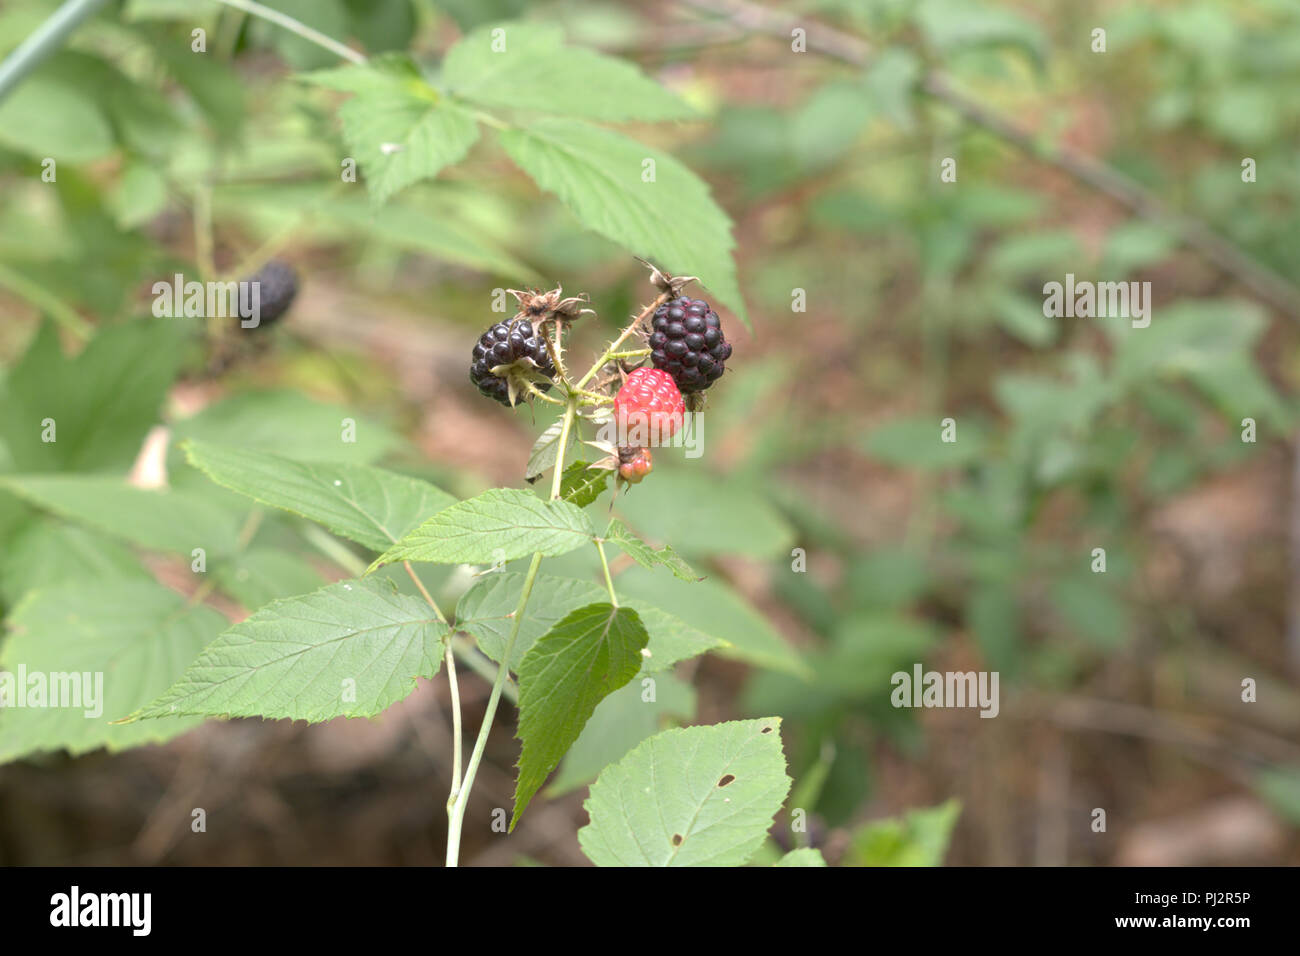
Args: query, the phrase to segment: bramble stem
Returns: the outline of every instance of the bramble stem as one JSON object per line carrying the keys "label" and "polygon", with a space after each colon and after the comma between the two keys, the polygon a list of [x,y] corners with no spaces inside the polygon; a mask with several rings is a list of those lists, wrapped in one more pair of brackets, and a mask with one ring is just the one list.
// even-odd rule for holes
{"label": "bramble stem", "polygon": [[619,604],[612,579],[610,569],[604,549],[602,540],[598,539],[594,542],[600,557],[604,578],[609,595],[611,604],[616,608],[620,605]]}
{"label": "bramble stem", "polygon": [[453,777],[449,800],[460,793],[462,775],[462,728],[461,707],[453,648],[448,633],[445,645],[445,657],[452,707],[453,735]]}
{"label": "bramble stem", "polygon": [[65,39],[104,5],[105,0],[67,0],[0,63],[0,102],[43,61],[60,47]]}
{"label": "bramble stem", "polygon": [[88,339],[93,333],[93,327],[88,323],[70,306],[55,295],[15,270],[0,264],[0,288],[6,288],[38,309],[47,314],[64,329],[73,334],[80,342]]}
{"label": "bramble stem", "polygon": [[566,405],[564,400],[555,398],[544,393],[531,382],[525,382],[524,384],[527,391],[535,397],[546,402],[557,405]]}
{"label": "bramble stem", "polygon": [[[524,613],[544,555],[538,551],[533,556],[515,609],[511,616],[511,626],[475,744],[466,767],[461,788],[448,803],[449,822],[446,861],[448,867],[458,866],[459,845],[468,798],[489,737],[494,719],[508,674]],[[577,412],[577,396],[569,396],[562,422],[550,500],[559,499],[565,451]]]}
{"label": "bramble stem", "polygon": [[292,17],[251,0],[216,0],[214,1],[265,20],[291,32],[310,42],[315,44],[332,53],[357,65],[365,65],[368,61],[364,55],[312,28]]}
{"label": "bramble stem", "polygon": [[446,630],[444,637],[444,650],[452,705],[453,727],[453,781],[451,791],[453,799],[459,790],[461,778],[461,752],[462,746],[461,709],[450,627],[442,611],[414,570],[410,561],[404,561],[403,566],[422,595]]}
{"label": "bramble stem", "polygon": [[625,341],[647,316],[651,315],[659,306],[671,299],[671,293],[665,292],[655,298],[650,305],[643,309],[623,331],[615,341],[610,344],[601,356],[582,378],[576,384],[576,389],[581,389],[589,380],[595,376],[604,365],[608,363],[617,352],[619,346]]}

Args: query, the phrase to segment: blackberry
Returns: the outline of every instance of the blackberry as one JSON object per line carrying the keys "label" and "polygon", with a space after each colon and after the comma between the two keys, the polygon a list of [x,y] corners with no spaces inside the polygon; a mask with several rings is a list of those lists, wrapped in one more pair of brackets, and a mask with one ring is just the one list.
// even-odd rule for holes
{"label": "blackberry", "polygon": [[[256,284],[258,292],[258,307],[257,324],[244,326],[248,328],[256,328],[275,323],[287,312],[295,298],[298,290],[298,275],[292,266],[281,260],[271,260],[259,271],[243,281]],[[241,323],[254,318],[241,305],[240,314]]]}
{"label": "blackberry", "polygon": [[[532,323],[526,320],[513,320],[509,323],[499,323],[486,330],[473,348],[470,379],[483,395],[509,406],[513,404],[508,374],[494,374],[492,368],[521,362],[525,372],[530,367],[547,378],[553,378],[556,371],[545,341],[541,336],[536,334]],[[538,383],[539,390],[544,392],[550,389],[550,383]]]}
{"label": "blackberry", "polygon": [[704,300],[682,296],[664,303],[654,313],[649,343],[653,365],[671,376],[683,394],[705,390],[723,374],[725,362],[732,354],[732,346],[725,340],[718,316]]}

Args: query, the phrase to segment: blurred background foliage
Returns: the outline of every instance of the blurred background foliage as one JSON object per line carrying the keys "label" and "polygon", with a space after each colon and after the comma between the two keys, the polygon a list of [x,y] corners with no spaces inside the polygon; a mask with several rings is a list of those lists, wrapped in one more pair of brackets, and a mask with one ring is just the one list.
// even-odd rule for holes
{"label": "blurred background foliage", "polygon": [[[681,4],[499,0],[277,0],[268,4],[369,52],[409,50],[429,68],[461,33],[517,16],[562,25],[569,42],[631,59],[702,111],[699,120],[636,129],[706,178],[736,225],[738,271],[756,332],[724,317],[737,354],[708,408],[704,458],[658,453],[655,474],[612,506],[645,538],[674,547],[710,576],[697,586],[621,567],[617,583],[744,650],[683,665],[651,716],[614,694],[551,784],[556,809],[526,822],[505,857],[484,838],[481,861],[572,862],[582,788],[608,762],[663,724],[779,714],[806,832],[782,838],[844,863],[1296,863],[1300,849],[1300,691],[1287,641],[1297,318],[1183,244],[1180,220],[1145,221],[917,91],[936,66],[970,97],[1027,125],[1042,146],[1099,157],[1179,213],[1202,221],[1266,269],[1293,274],[1299,221],[1300,3],[1289,0],[1043,3],[1015,0],[820,0],[781,7],[870,42],[870,61],[859,69]],[[228,524],[245,511],[181,461],[173,441],[196,436],[311,458],[310,424],[359,407],[375,422],[361,455],[465,493],[520,481],[532,437],[552,416],[489,407],[474,396],[463,369],[497,288],[554,283],[589,293],[599,313],[574,343],[594,348],[649,296],[628,251],[594,235],[484,142],[460,165],[375,210],[356,186],[340,182],[336,95],[293,80],[294,72],[333,65],[322,49],[213,3],[129,0],[111,4],[0,106],[0,354],[8,367],[0,471],[30,471],[12,404],[36,394],[69,410],[97,408],[105,394],[166,409],[171,487],[200,497]],[[0,771],[1,848],[11,862],[212,861],[214,850],[168,837],[139,805],[185,795],[201,758],[259,789],[255,807],[226,807],[235,834],[219,859],[273,862],[418,862],[441,854],[426,757],[361,730],[242,724],[201,730],[158,753],[32,760]],[[278,253],[296,262],[305,289],[286,330],[217,379],[147,316],[152,282],[195,269],[207,241],[219,269]],[[4,496],[0,596],[10,610],[29,590],[85,574],[88,560],[135,564],[118,540],[166,554],[167,541],[141,540],[127,502],[116,519]],[[271,515],[219,565],[217,590],[237,608],[300,592],[359,558]],[[892,709],[889,675],[919,660],[936,670],[999,670],[1002,715]],[[1151,281],[1153,323],[1043,317],[1042,286],[1069,273],[1082,279]],[[66,472],[125,475],[139,447],[105,428],[69,449]],[[54,5],[13,0],[0,6],[0,54],[34,29]],[[426,577],[453,600],[470,581],[435,569]],[[98,357],[62,358],[93,324]],[[547,572],[591,576],[587,556],[569,555]],[[139,775],[89,809],[89,794],[129,770]],[[385,716],[425,746],[443,732]],[[499,740],[489,756],[508,775],[513,743]],[[1260,681],[1259,703],[1241,703],[1242,678]],[[369,760],[337,757],[358,733]],[[39,177],[45,156],[60,156],[56,183]],[[194,27],[207,30],[208,54],[189,52]],[[958,159],[957,182],[939,181],[944,157]],[[939,442],[940,420],[953,418],[959,441]],[[1242,158],[1256,160],[1259,181],[1242,183]],[[1241,441],[1242,418],[1258,422],[1258,442]],[[218,733],[242,756],[213,757]],[[339,808],[363,810],[337,836]],[[1107,809],[1107,833],[1091,830],[1095,807]],[[1107,29],[1106,53],[1090,49],[1097,26]]]}

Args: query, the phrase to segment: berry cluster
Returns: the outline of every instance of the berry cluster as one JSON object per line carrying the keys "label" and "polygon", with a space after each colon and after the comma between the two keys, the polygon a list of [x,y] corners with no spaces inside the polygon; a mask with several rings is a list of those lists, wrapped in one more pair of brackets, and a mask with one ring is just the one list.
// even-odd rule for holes
{"label": "berry cluster", "polygon": [[[567,403],[546,395],[558,379],[569,405],[566,421],[572,423],[574,414],[601,420],[611,402],[619,438],[588,443],[606,451],[607,457],[589,467],[613,470],[624,483],[639,483],[654,467],[649,447],[663,443],[684,426],[686,408],[701,408],[703,392],[722,376],[733,349],[723,335],[719,318],[706,301],[682,295],[682,287],[694,278],[669,276],[652,266],[651,282],[662,294],[652,314],[644,310],[575,386],[565,368],[560,343],[567,324],[592,311],[583,307],[587,296],[563,297],[562,291],[511,291],[519,301],[519,312],[508,322],[495,324],[482,334],[473,350],[469,377],[482,394],[511,407],[522,394],[563,405]],[[634,331],[647,336],[649,349],[617,350]],[[625,360],[641,366],[647,353],[652,366],[632,368]],[[623,382],[611,399],[612,384],[621,377]],[[576,405],[598,407],[594,412],[578,411]],[[548,338],[552,326],[555,337],[553,355]],[[650,317],[652,327],[648,331],[640,324]]]}
{"label": "berry cluster", "polygon": [[707,388],[723,374],[725,361],[732,355],[732,346],[724,339],[718,316],[704,300],[680,296],[661,305],[654,313],[649,343],[653,366],[670,374],[682,393],[700,392]]}

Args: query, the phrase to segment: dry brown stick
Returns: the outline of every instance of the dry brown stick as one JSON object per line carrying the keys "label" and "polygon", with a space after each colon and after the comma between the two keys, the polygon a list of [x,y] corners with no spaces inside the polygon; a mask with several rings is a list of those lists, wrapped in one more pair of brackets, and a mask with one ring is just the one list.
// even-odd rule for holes
{"label": "dry brown stick", "polygon": [[[1300,317],[1300,288],[1247,255],[1200,220],[1177,213],[1138,182],[1096,158],[1065,146],[1047,144],[1030,128],[958,91],[943,72],[931,69],[923,74],[918,89],[954,110],[961,117],[1109,197],[1138,216],[1167,226],[1186,247],[1193,249],[1269,303],[1293,317]],[[855,66],[865,66],[874,52],[868,41],[802,16],[782,12],[744,0],[681,0],[689,7],[723,16],[742,29],[788,38],[795,27],[805,31],[807,48]]]}

